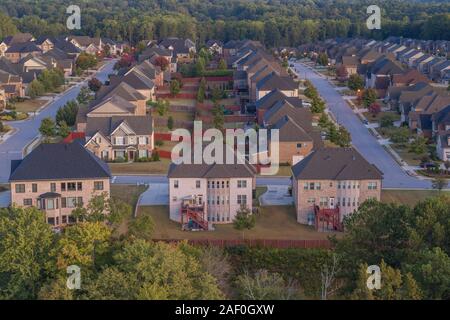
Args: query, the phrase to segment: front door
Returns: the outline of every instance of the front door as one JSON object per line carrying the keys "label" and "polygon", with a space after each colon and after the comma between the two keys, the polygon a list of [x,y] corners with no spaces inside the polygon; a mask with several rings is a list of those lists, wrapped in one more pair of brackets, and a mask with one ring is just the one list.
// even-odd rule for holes
{"label": "front door", "polygon": [[329,199],[329,203],[330,209],[335,209],[335,199],[334,197],[330,197]]}
{"label": "front door", "polygon": [[128,160],[130,161],[134,161],[135,155],[135,151],[129,151],[129,153]]}

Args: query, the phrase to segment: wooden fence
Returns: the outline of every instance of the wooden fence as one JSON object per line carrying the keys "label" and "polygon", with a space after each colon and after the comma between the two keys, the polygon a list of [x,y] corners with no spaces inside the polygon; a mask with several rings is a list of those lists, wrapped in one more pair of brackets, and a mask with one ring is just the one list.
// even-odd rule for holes
{"label": "wooden fence", "polygon": [[[186,240],[190,245],[199,246],[210,246],[225,247],[244,246],[255,247],[278,248],[298,248],[307,249],[320,248],[327,249],[331,248],[331,242],[328,240],[289,240],[267,239],[248,239],[244,240],[240,239],[233,240],[217,239],[192,239],[190,240]],[[170,243],[177,243],[185,240],[177,239],[152,239],[155,241],[160,241]]]}

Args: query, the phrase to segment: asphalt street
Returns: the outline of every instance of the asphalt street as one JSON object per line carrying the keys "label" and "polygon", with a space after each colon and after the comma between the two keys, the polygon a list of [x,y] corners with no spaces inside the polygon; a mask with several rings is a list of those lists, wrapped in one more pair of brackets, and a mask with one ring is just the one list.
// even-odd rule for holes
{"label": "asphalt street", "polygon": [[412,189],[431,189],[431,182],[428,180],[421,180],[415,177],[408,175],[384,148],[380,145],[375,137],[371,135],[367,129],[357,116],[347,104],[343,98],[328,81],[325,77],[312,70],[305,65],[300,63],[294,63],[294,67],[301,78],[306,78],[311,81],[327,104],[329,109],[339,124],[343,125],[351,134],[353,146],[371,163],[375,164],[384,174],[383,186],[387,188]]}
{"label": "asphalt street", "polygon": [[[18,131],[4,142],[0,144],[0,183],[5,183],[8,181],[10,172],[10,164],[11,160],[20,159],[22,158],[22,149],[38,135],[38,129],[41,123],[41,120],[47,117],[51,117],[54,118],[58,109],[69,101],[74,100],[77,96],[82,86],[87,84],[84,82],[77,85],[60,95],[55,97],[53,102],[51,103],[37,115],[22,121],[9,122],[7,123]],[[94,76],[103,82],[108,79],[108,75],[112,73],[115,60],[107,62],[99,72]]]}

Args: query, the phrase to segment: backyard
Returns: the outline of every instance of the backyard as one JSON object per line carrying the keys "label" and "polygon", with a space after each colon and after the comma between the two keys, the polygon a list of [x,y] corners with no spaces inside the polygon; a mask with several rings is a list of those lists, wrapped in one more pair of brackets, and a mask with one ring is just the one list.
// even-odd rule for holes
{"label": "backyard", "polygon": [[113,175],[132,174],[167,174],[168,169],[171,161],[168,159],[161,158],[160,161],[144,162],[119,163],[109,163],[109,166]]}
{"label": "backyard", "polygon": [[[256,216],[256,226],[250,230],[245,230],[244,235],[244,239],[263,239],[286,240],[325,240],[331,235],[336,233],[324,233],[316,232],[314,228],[297,223],[294,206],[271,206],[269,207],[261,207],[259,212]],[[153,235],[153,239],[221,239],[225,240],[230,239],[242,239],[242,231],[234,229],[233,224],[221,225],[214,225],[215,230],[206,232],[192,232],[182,231],[179,223],[169,220],[168,206],[147,206],[139,208],[138,215],[148,215],[152,216],[155,225]]]}
{"label": "backyard", "polygon": [[20,112],[28,113],[29,112],[34,112],[36,111],[48,102],[48,100],[39,98],[40,99],[27,99],[23,101],[14,103],[15,111]]}
{"label": "backyard", "polygon": [[[385,203],[394,203],[408,205],[413,206],[419,202],[424,200],[429,197],[438,196],[440,191],[434,190],[382,190],[381,197],[381,201]],[[450,191],[442,191],[441,194],[445,194],[450,195]]]}

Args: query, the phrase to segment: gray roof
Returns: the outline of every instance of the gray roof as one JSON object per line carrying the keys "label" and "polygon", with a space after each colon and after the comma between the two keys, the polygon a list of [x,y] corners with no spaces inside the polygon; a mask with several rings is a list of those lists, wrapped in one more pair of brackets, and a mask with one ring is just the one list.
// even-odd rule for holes
{"label": "gray roof", "polygon": [[279,141],[284,142],[310,141],[313,141],[312,137],[306,133],[306,131],[291,118],[289,116],[285,115],[278,120],[270,129],[279,129]]}
{"label": "gray roof", "polygon": [[289,77],[281,77],[273,71],[272,73],[268,75],[259,81],[258,81],[257,85],[257,89],[260,90],[271,90],[276,88],[282,90],[293,90],[298,89],[298,84],[297,84]]}
{"label": "gray roof", "polygon": [[109,178],[111,176],[109,168],[106,163],[87,150],[78,142],[67,144],[41,144],[22,160],[13,160],[11,167],[10,181],[46,180],[69,179]]}
{"label": "gray roof", "polygon": [[104,136],[108,137],[118,126],[124,122],[138,135],[149,135],[153,132],[152,124],[152,120],[151,115],[147,115],[143,116],[124,116],[102,117],[91,117],[87,119],[86,130],[86,136],[91,137],[97,132],[101,132]]}
{"label": "gray roof", "polygon": [[292,167],[293,176],[298,180],[312,179],[319,180],[351,180],[382,179],[382,172],[376,167],[363,158],[361,154],[352,148],[323,148],[313,152],[304,159]]}
{"label": "gray roof", "polygon": [[296,97],[288,97],[278,89],[274,89],[269,93],[267,94],[263,97],[255,102],[255,105],[257,109],[269,109],[276,103],[280,100],[285,100],[295,107],[303,107],[302,100]]}

